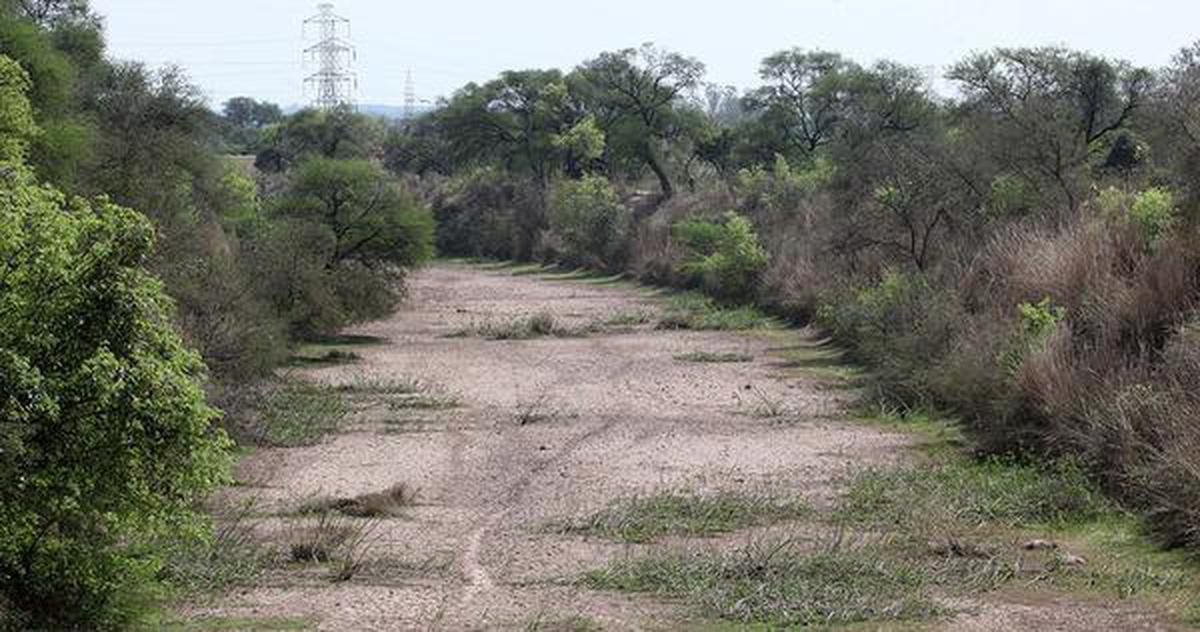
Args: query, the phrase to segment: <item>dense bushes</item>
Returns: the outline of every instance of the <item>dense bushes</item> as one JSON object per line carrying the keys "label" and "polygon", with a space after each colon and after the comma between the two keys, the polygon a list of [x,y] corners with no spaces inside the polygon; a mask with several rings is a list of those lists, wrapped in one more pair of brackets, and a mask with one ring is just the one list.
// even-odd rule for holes
{"label": "dense bushes", "polygon": [[539,247],[543,254],[570,264],[587,266],[610,271],[623,270],[628,258],[629,235],[632,227],[630,211],[620,200],[608,180],[597,176],[590,176],[574,181],[569,180],[558,183],[550,193],[547,209],[548,231]]}
{"label": "dense bushes", "polygon": [[443,183],[433,196],[433,211],[436,222],[436,246],[439,253],[446,256],[528,260],[533,257],[535,245],[545,225],[544,213],[539,193],[533,185],[518,183],[498,170],[474,170]]}
{"label": "dense bushes", "polygon": [[226,461],[224,436],[213,427],[219,415],[205,404],[201,384],[203,365],[171,328],[171,305],[160,284],[143,269],[153,246],[153,228],[142,215],[113,205],[68,199],[52,189],[35,184],[23,167],[6,164],[0,208],[0,283],[0,445],[0,599],[13,609],[0,609],[2,626],[43,628],[114,627],[130,623],[140,613],[142,592],[155,576],[160,560],[148,545],[162,532],[179,533],[199,526],[191,513],[194,501],[222,481]]}
{"label": "dense bushes", "polygon": [[681,266],[681,271],[693,278],[693,282],[712,296],[731,301],[750,301],[756,298],[761,277],[770,257],[759,243],[757,234],[748,219],[730,211],[720,223],[696,219],[683,220],[674,226],[676,235],[690,253]]}

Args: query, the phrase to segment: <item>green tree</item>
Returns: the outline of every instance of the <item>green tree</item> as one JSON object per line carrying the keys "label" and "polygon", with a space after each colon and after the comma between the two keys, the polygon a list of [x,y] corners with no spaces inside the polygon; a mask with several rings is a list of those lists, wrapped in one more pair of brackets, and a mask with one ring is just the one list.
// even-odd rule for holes
{"label": "green tree", "polygon": [[632,219],[629,209],[622,204],[607,180],[599,176],[586,176],[579,180],[560,181],[551,191],[548,207],[548,218],[551,234],[562,243],[562,255],[571,263],[616,271],[621,269],[627,258]]}
{"label": "green tree", "polygon": [[858,65],[833,52],[793,49],[772,55],[763,61],[759,75],[767,84],[751,95],[749,102],[782,136],[785,143],[803,156],[808,156],[833,140],[837,127],[844,117],[850,84],[861,69]]}
{"label": "green tree", "polygon": [[663,198],[668,199],[674,195],[675,188],[664,158],[665,144],[681,135],[679,108],[685,93],[698,86],[706,68],[698,60],[675,53],[660,50],[648,44],[640,48],[606,52],[580,66],[575,73],[575,83],[583,98],[605,132],[610,150],[623,151],[633,165],[649,167],[658,180]]}
{"label": "green tree", "polygon": [[368,161],[311,158],[291,173],[288,191],[275,203],[275,224],[260,250],[262,278],[279,312],[288,319],[293,333],[302,337],[327,332],[347,324],[388,314],[400,296],[404,271],[432,257],[433,223],[430,211],[388,177],[382,167]]}
{"label": "green tree", "polygon": [[199,528],[192,509],[199,498],[225,479],[227,439],[214,427],[218,414],[205,405],[201,384],[204,368],[198,356],[187,350],[171,327],[172,305],[145,266],[153,246],[154,229],[142,215],[114,205],[67,198],[50,188],[37,185],[22,166],[8,164],[0,188],[0,354],[0,594],[21,620],[10,623],[38,628],[112,627],[128,623],[136,613],[130,596],[153,578],[160,561],[148,544],[157,536]]}
{"label": "green tree", "polygon": [[304,110],[265,130],[262,149],[257,154],[256,165],[260,170],[276,173],[285,171],[315,156],[337,159],[369,159],[381,154],[386,131],[384,124],[379,119],[358,113],[349,108],[343,107],[328,111],[314,110]]}
{"label": "green tree", "polygon": [[25,96],[30,86],[30,79],[23,69],[13,60],[0,54],[0,163],[23,162],[27,151],[29,142],[38,132],[29,103]]}
{"label": "green tree", "polygon": [[[32,141],[29,160],[40,176],[63,187],[73,189],[83,164],[89,157],[95,134],[94,128],[79,111],[79,71],[72,55],[93,61],[99,29],[60,20],[52,33],[17,10],[10,9],[0,10],[0,53],[13,58],[26,70],[31,80],[29,95],[35,119],[41,131]],[[60,50],[60,44],[69,50]]]}
{"label": "green tree", "polygon": [[968,112],[974,113],[969,129],[979,144],[987,147],[1000,172],[1018,174],[1032,183],[1035,188],[1058,190],[1060,201],[1075,210],[1087,185],[1084,180],[1086,163],[1132,122],[1132,117],[1147,102],[1152,78],[1147,71],[1122,63],[1062,48],[1004,48],[976,54],[954,66],[948,75],[960,85]]}
{"label": "green tree", "polygon": [[301,165],[292,176],[292,186],[279,204],[279,214],[285,217],[308,221],[324,227],[334,239],[326,263],[329,267],[353,260],[369,267],[384,265],[407,267],[423,264],[432,254],[432,221],[428,210],[402,189],[377,165],[368,161],[313,158]]}
{"label": "green tree", "polygon": [[280,122],[284,117],[282,111],[278,105],[267,102],[260,102],[250,97],[235,97],[225,102],[222,111],[223,116],[232,124],[240,128],[259,129]]}

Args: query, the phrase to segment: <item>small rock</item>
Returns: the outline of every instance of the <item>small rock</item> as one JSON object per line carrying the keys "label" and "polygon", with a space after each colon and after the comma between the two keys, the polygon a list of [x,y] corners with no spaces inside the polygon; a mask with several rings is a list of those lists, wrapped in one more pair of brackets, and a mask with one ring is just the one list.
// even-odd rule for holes
{"label": "small rock", "polygon": [[1058,548],[1058,544],[1048,540],[1036,539],[1027,542],[1022,546],[1026,550],[1053,550]]}

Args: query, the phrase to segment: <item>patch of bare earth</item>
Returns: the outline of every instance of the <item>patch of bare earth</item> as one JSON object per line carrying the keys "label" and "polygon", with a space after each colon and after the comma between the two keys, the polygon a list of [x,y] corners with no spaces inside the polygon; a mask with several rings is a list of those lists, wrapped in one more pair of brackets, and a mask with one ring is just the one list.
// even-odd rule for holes
{"label": "patch of bare earth", "polygon": [[[690,616],[681,606],[641,597],[588,591],[568,580],[640,547],[545,532],[546,523],[599,510],[618,498],[666,489],[765,490],[822,504],[830,498],[831,482],[849,468],[892,462],[909,439],[873,428],[830,420],[844,405],[838,393],[802,376],[783,374],[771,350],[780,345],[780,334],[657,331],[646,325],[582,337],[503,341],[449,335],[489,319],[520,318],[547,311],[563,324],[584,325],[661,307],[658,300],[636,289],[553,281],[444,263],[413,276],[410,301],[394,318],[359,328],[354,333],[386,338],[389,344],[363,348],[359,364],[310,370],[307,377],[340,384],[417,379],[430,390],[456,399],[457,409],[365,412],[349,430],[315,447],[258,451],[241,466],[253,483],[226,494],[258,498],[265,513],[284,513],[313,496],[352,497],[402,483],[420,489],[419,502],[399,517],[381,520],[373,532],[367,571],[340,584],[301,566],[278,569],[257,586],[190,609],[189,614],[238,617],[308,617],[327,630],[521,629],[533,620],[554,621],[582,615],[607,629],[663,629]],[[1018,629],[1039,621],[1053,621],[1054,629],[1088,629],[1107,621],[1129,623],[1118,615],[1038,619],[1037,611],[1072,613],[1058,604],[976,604],[955,623],[971,629]],[[730,364],[682,362],[674,356],[698,350],[736,352],[755,357],[754,362]],[[764,397],[787,407],[785,420],[757,415],[755,400]],[[717,540],[739,541],[737,534]]]}

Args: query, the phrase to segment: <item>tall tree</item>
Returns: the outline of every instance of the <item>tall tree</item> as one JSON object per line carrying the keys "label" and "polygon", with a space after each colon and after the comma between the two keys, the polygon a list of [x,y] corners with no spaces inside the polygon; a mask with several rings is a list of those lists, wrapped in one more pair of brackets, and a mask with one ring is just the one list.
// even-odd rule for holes
{"label": "tall tree", "polygon": [[1129,125],[1135,112],[1145,104],[1151,84],[1150,72],[1122,63],[1060,48],[1006,48],[974,55],[954,67],[948,75],[959,84],[965,98],[964,107],[975,115],[971,127],[979,142],[991,148],[1000,168],[1040,189],[1044,184],[1057,189],[1067,207],[1074,210],[1083,195],[1082,167],[1123,129]]}
{"label": "tall tree", "polygon": [[845,115],[844,111],[852,83],[861,69],[854,63],[833,52],[793,49],[772,55],[763,61],[759,74],[767,84],[751,94],[748,102],[767,122],[781,133],[787,145],[806,157],[832,141],[837,127]]}
{"label": "tall tree", "polygon": [[700,84],[706,68],[697,60],[647,44],[640,48],[607,52],[581,65],[575,73],[577,84],[605,132],[612,150],[625,150],[633,163],[648,166],[658,179],[663,199],[674,196],[675,188],[664,158],[665,144],[679,135],[681,129],[678,108],[684,96]]}

